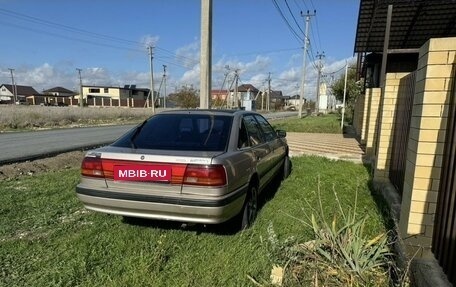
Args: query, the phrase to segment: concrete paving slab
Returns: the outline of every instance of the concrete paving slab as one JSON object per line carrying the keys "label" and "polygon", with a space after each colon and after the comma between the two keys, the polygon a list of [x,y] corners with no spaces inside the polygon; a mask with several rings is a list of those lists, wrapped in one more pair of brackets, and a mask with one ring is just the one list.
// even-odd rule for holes
{"label": "concrete paving slab", "polygon": [[305,133],[287,132],[287,139],[290,150],[290,156],[309,155],[315,155],[337,160],[345,160],[359,163],[363,163],[363,157],[365,153],[362,147],[354,137],[342,134],[309,133]]}

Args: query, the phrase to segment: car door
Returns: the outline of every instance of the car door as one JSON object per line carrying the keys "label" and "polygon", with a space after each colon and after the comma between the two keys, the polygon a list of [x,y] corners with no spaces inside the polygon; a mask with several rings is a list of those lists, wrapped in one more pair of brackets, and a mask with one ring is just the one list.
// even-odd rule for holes
{"label": "car door", "polygon": [[257,172],[258,172],[260,184],[260,189],[261,191],[270,179],[270,174],[269,174],[271,163],[271,152],[270,145],[266,141],[263,133],[262,132],[261,128],[254,115],[245,115],[243,119],[246,129],[247,129],[247,133],[254,157]]}
{"label": "car door", "polygon": [[255,115],[255,118],[258,122],[263,133],[265,140],[269,146],[271,151],[270,162],[268,168],[275,174],[276,172],[281,166],[282,161],[286,153],[286,146],[284,145],[282,140],[278,137],[276,132],[266,119],[260,115]]}

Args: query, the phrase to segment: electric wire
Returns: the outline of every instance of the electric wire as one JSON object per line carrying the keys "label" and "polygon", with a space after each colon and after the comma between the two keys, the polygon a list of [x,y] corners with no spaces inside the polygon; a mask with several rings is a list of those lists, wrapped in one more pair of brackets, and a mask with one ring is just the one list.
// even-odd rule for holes
{"label": "electric wire", "polygon": [[[76,33],[80,35],[95,38],[98,42],[91,40],[83,39],[64,35],[52,32],[34,28],[22,26],[21,25],[0,21],[3,25],[47,35],[80,42],[99,46],[132,51],[141,53],[145,52],[137,48],[132,48],[131,45],[139,46],[143,46],[144,43],[98,33],[91,32],[86,30],[73,27],[61,24],[24,14],[0,8],[0,14],[19,19],[24,21],[70,32]],[[189,62],[195,65],[199,62],[181,55],[178,55],[166,49],[159,47],[155,47],[156,49],[173,56],[178,63],[168,61],[167,63],[185,68],[187,68]],[[111,45],[113,44],[100,43],[99,40],[111,41],[120,44],[130,45],[130,47]]]}
{"label": "electric wire", "polygon": [[300,43],[304,42],[303,41],[303,38],[300,37],[297,32],[293,29],[288,20],[285,16],[283,12],[278,4],[276,0],[272,0],[273,3],[280,15],[285,23],[296,39]]}
{"label": "electric wire", "polygon": [[106,35],[85,30],[57,23],[46,20],[16,12],[1,8],[0,9],[0,14],[11,16],[30,22],[44,25],[55,28],[78,33],[88,35],[92,37],[108,39],[114,41],[131,44],[142,44],[139,42],[133,41],[120,38]]}
{"label": "electric wire", "polygon": [[329,75],[333,75],[338,73],[344,69],[345,69],[345,65],[344,64],[341,68],[333,72],[329,72],[323,73],[321,74]]}
{"label": "electric wire", "polygon": [[289,5],[287,0],[285,0],[285,3],[288,9],[288,10],[292,17],[295,23],[303,35],[305,34],[303,30],[302,30],[295,17]]}

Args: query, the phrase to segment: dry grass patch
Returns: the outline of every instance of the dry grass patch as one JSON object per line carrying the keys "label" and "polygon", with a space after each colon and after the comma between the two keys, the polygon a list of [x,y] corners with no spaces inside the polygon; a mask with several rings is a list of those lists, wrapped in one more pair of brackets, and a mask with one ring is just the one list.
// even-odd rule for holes
{"label": "dry grass patch", "polygon": [[152,115],[151,109],[139,108],[111,107],[99,108],[101,107],[88,107],[84,108],[74,107],[55,107],[33,106],[0,106],[0,131],[37,129],[42,128],[68,127],[105,124],[115,124],[138,123]]}

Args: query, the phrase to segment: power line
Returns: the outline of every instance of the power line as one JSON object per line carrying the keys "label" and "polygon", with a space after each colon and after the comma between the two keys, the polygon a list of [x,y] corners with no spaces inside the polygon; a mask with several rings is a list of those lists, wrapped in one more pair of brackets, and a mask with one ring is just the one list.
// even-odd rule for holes
{"label": "power line", "polygon": [[272,0],[277,10],[288,27],[289,29],[297,40],[300,44],[303,40],[294,29],[293,29],[288,20],[285,16],[278,4],[276,0]]}
{"label": "power line", "polygon": [[138,52],[141,52],[141,50],[137,49],[118,46],[96,42],[84,39],[67,36],[51,32],[38,29],[34,28],[26,27],[20,25],[9,23],[0,20],[0,24],[29,31],[52,36],[69,40],[77,41],[90,44],[95,45],[112,48],[126,50]]}
{"label": "power line", "polygon": [[308,9],[309,11],[309,8],[306,3],[305,0],[302,0],[302,2],[304,5],[307,11]]}
{"label": "power line", "polygon": [[343,70],[344,68],[345,70],[345,65],[338,70],[333,72],[328,72],[322,74],[326,75],[331,75],[336,74]]}
{"label": "power line", "polygon": [[285,0],[286,5],[295,23],[303,35],[304,34],[305,34],[303,30],[302,30],[295,17],[289,5],[287,0]]}
{"label": "power line", "polygon": [[[65,25],[42,19],[32,16],[0,8],[0,14],[4,15],[25,21],[69,32],[77,33],[82,36],[86,36],[94,38],[97,40],[102,40],[114,42],[120,44],[140,46],[145,44],[138,41],[130,40],[104,34],[92,32],[86,30]],[[122,46],[118,46],[75,37],[68,36],[56,33],[35,28],[26,27],[16,24],[0,21],[1,24],[8,26],[51,36],[84,43],[117,49],[126,50],[142,53],[144,53],[142,49]],[[156,47],[160,51],[171,55],[180,63],[170,62],[163,62],[185,68],[189,68],[184,65],[190,62],[193,66],[200,62],[191,59],[177,54],[164,48]]]}
{"label": "power line", "polygon": [[316,17],[316,21],[315,22],[316,24],[317,36],[320,49],[322,49],[321,39],[319,27],[318,22],[318,17]]}
{"label": "power line", "polygon": [[315,8],[314,4],[312,0],[310,0],[311,5],[314,10],[315,10]]}
{"label": "power line", "polygon": [[[324,50],[322,49],[320,33],[319,31],[318,20],[317,14],[316,16],[316,29],[317,31],[316,36],[315,38],[315,33],[313,28],[312,26],[310,27],[311,31],[311,35],[313,36],[314,40],[318,40],[319,48],[319,50]],[[309,8],[306,3],[305,0],[302,0],[303,5],[304,3],[305,9],[303,9],[301,4],[297,1],[299,0],[294,0],[294,2],[297,8],[301,10],[309,10]],[[316,43],[318,42],[316,41],[312,41]],[[315,7],[313,7],[314,9],[315,11]]]}
{"label": "power line", "polygon": [[302,49],[301,47],[297,47],[295,48],[288,48],[272,50],[260,51],[256,51],[240,53],[232,54],[228,54],[228,56],[238,56],[255,55],[262,54],[277,53],[290,51],[294,51]]}
{"label": "power line", "polygon": [[132,44],[138,44],[139,42],[124,39],[117,37],[106,35],[85,30],[57,23],[42,19],[28,15],[11,11],[6,9],[0,8],[0,14],[2,14],[15,17],[26,21],[44,25],[64,30],[88,35],[92,37],[100,38],[104,38],[109,40]]}

